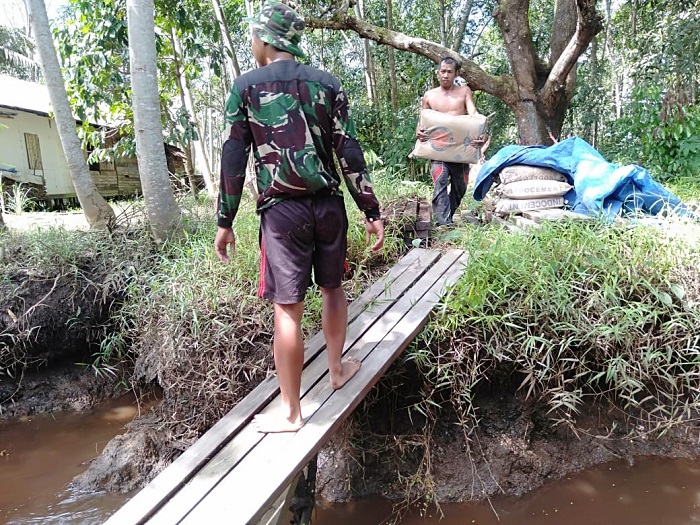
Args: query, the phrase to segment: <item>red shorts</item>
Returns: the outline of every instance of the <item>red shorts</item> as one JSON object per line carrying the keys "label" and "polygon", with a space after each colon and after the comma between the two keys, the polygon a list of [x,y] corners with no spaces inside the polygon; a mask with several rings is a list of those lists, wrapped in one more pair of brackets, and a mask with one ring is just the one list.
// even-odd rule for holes
{"label": "red shorts", "polygon": [[339,196],[316,195],[283,200],[262,211],[260,230],[261,265],[258,295],[279,304],[293,304],[304,301],[306,289],[310,286],[312,269],[315,283],[323,288],[337,288],[341,286],[347,249],[347,236],[348,222],[343,198]]}

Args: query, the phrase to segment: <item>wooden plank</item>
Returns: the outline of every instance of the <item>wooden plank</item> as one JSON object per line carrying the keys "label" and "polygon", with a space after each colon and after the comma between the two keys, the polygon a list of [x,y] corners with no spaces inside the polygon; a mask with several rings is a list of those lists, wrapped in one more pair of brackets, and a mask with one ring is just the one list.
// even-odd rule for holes
{"label": "wooden plank", "polygon": [[539,223],[543,222],[545,220],[560,220],[566,218],[573,219],[592,220],[593,217],[573,212],[572,211],[559,208],[553,208],[551,209],[545,209],[539,210],[525,211],[521,214],[527,218]]}
{"label": "wooden plank", "polygon": [[542,222],[547,219],[540,213],[540,210],[530,210],[528,211],[524,211],[522,212],[522,216],[538,224]]}
{"label": "wooden plank", "polygon": [[580,220],[595,220],[595,217],[575,212],[574,212],[570,210],[562,210],[564,217]]}
{"label": "wooden plank", "polygon": [[525,217],[514,215],[511,219],[517,226],[524,230],[527,230],[533,228],[537,228],[540,226],[539,223]]}
{"label": "wooden plank", "polygon": [[[112,516],[106,523],[110,525],[143,523],[154,513],[229,441],[230,437],[250,421],[255,413],[279,392],[278,382],[274,376],[270,376],[265,379],[194,444]],[[354,301],[348,306],[348,318],[351,323],[366,311],[370,305],[389,301],[392,293],[397,297],[413,282],[417,275],[422,274],[437,256],[435,252],[419,249],[415,249],[410,251],[380,279],[374,283]],[[305,353],[305,362],[312,360],[325,346],[323,335],[319,333],[307,342]],[[348,341],[353,336],[349,332]],[[359,321],[366,322],[366,317]]]}
{"label": "wooden plank", "polygon": [[299,471],[288,486],[271,506],[268,511],[266,511],[256,525],[288,525],[284,521],[286,518],[287,512],[292,502],[302,471]]}
{"label": "wooden plank", "polygon": [[492,222],[502,226],[512,232],[523,232],[519,227],[503,218],[499,216],[494,214],[492,217]]}
{"label": "wooden plank", "polygon": [[[424,326],[433,307],[449,285],[454,283],[462,273],[467,259],[466,254],[460,253],[452,263],[428,289],[419,301],[401,300],[405,313],[380,340],[368,338],[363,347],[357,349],[357,357],[363,353],[363,364],[358,373],[343,389],[334,391],[325,380],[317,386],[318,396],[328,399],[308,419],[304,427],[294,434],[268,434],[260,445],[243,459],[233,472],[224,479],[181,523],[185,525],[220,522],[225,515],[228,524],[254,524],[268,504],[275,499],[288,483],[292,476],[311,458],[362,399],[400,353]],[[434,277],[436,272],[429,275]]]}
{"label": "wooden plank", "polygon": [[[350,324],[346,338],[344,352],[368,337],[375,341],[384,336],[385,326],[378,329],[375,322],[381,321],[386,324],[386,318],[393,318],[394,325],[401,318],[396,316],[395,310],[406,307],[399,305],[409,304],[422,296],[432,283],[432,277],[426,277],[426,270],[444,272],[450,258],[443,256],[433,267],[433,263],[440,256],[439,252],[423,250],[421,258],[413,262],[409,268],[393,281],[392,286],[386,292],[391,293],[393,289],[409,289],[396,301],[374,301],[356,317],[356,321]],[[176,496],[164,503],[148,523],[152,525],[174,523],[191,509],[252,449],[265,437],[250,426],[246,426],[217,453],[185,486],[181,487]],[[319,406],[313,396],[306,396],[327,373],[327,364],[324,356],[312,360],[304,370],[301,383],[302,413],[305,417]],[[241,426],[248,424],[255,413],[261,410],[266,415],[279,410],[280,402],[278,397],[270,403],[260,404],[254,412],[246,412],[246,419],[241,418]],[[255,402],[250,394],[241,403],[251,404]],[[274,396],[279,390],[275,380]],[[315,352],[315,358],[321,352]]]}

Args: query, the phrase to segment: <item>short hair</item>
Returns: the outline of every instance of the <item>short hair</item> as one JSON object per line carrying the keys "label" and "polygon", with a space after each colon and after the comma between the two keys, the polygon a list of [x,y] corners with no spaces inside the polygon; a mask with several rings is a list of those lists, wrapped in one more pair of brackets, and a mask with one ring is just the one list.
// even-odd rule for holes
{"label": "short hair", "polygon": [[442,57],[439,63],[440,65],[445,64],[449,64],[454,65],[455,69],[455,72],[459,71],[461,66],[459,62],[455,59],[450,56]]}

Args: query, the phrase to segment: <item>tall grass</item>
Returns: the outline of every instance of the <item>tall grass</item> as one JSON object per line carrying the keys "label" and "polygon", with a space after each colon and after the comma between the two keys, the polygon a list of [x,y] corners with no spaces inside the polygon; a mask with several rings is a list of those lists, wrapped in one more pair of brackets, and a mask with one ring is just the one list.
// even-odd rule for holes
{"label": "tall grass", "polygon": [[104,232],[66,230],[61,227],[23,231],[6,230],[0,236],[5,252],[0,270],[0,374],[19,375],[29,366],[40,366],[50,355],[61,352],[61,345],[86,348],[99,342],[111,330],[107,317],[113,303],[120,300],[122,291],[131,279],[149,265],[148,259],[152,246],[147,236],[134,234],[110,235]]}
{"label": "tall grass", "polygon": [[[474,400],[479,388],[490,381],[515,380],[521,393],[545,405],[552,420],[576,430],[577,416],[584,404],[605,399],[625,413],[631,423],[628,431],[661,434],[678,424],[698,420],[700,400],[700,246],[687,243],[682,236],[669,237],[662,229],[597,223],[560,221],[544,225],[529,236],[515,235],[500,231],[474,231],[462,241],[471,258],[462,279],[446,298],[436,318],[410,348],[407,356],[419,364],[435,397],[448,400],[467,429],[478,423],[478,409]],[[427,402],[422,408],[425,413],[431,409]]]}
{"label": "tall grass", "polygon": [[[129,283],[124,292],[128,299],[112,318],[120,327],[103,341],[102,351],[97,357],[100,366],[107,367],[112,358],[128,353],[135,358],[135,381],[156,381],[164,390],[164,402],[160,409],[173,441],[189,443],[220,418],[242,397],[267,375],[273,365],[271,346],[273,324],[271,304],[257,297],[260,258],[258,244],[259,220],[252,201],[245,199],[235,222],[236,250],[230,264],[220,263],[212,249],[216,226],[213,209],[204,202],[190,202],[185,215],[191,219],[185,236],[166,245],[154,256],[152,268]],[[365,243],[364,221],[350,198],[345,196],[350,223],[348,257],[350,272],[345,287],[350,299],[360,293],[366,284],[405,248],[400,239],[388,235],[385,250],[378,254],[370,252]],[[302,329],[308,336],[320,329],[321,293],[313,286],[307,293]]]}

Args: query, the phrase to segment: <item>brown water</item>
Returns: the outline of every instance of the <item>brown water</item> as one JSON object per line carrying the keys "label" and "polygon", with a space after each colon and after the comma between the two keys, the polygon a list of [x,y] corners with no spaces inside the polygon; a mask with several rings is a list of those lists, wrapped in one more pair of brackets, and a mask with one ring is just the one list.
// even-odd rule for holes
{"label": "brown water", "polygon": [[[488,503],[443,505],[444,518],[440,521],[433,508],[425,517],[414,511],[403,520],[402,525],[666,525],[683,525],[700,524],[700,461],[655,459],[644,459],[631,468],[622,463],[607,464],[550,484],[520,499],[496,498],[492,500],[493,510]],[[0,524],[99,525],[124,503],[128,496],[116,494],[78,495],[67,489],[67,485],[74,476],[85,470],[88,461],[98,455],[109,440],[123,431],[123,426],[137,414],[139,408],[130,396],[105,404],[88,413],[34,416],[0,424]],[[345,504],[318,504],[313,525],[379,525],[391,514],[391,503],[374,498]]]}
{"label": "brown water", "polygon": [[[487,504],[465,504],[443,505],[444,518],[440,521],[432,507],[425,519],[417,512],[410,513],[401,523],[407,525],[558,525],[688,525],[700,523],[700,461],[657,459],[643,459],[631,468],[622,463],[610,463],[549,484],[519,499],[499,498],[492,500],[493,509]],[[314,525],[378,525],[390,515],[392,504],[380,499],[369,499],[345,504],[328,506],[318,505]]]}
{"label": "brown water", "polygon": [[126,500],[126,496],[117,494],[78,495],[66,488],[72,478],[86,469],[89,461],[99,454],[110,439],[124,431],[123,426],[137,415],[139,407],[132,396],[126,396],[103,404],[90,412],[78,414],[67,413],[38,415],[0,423],[0,524],[99,524]]}

